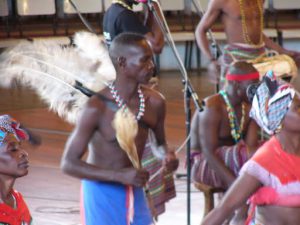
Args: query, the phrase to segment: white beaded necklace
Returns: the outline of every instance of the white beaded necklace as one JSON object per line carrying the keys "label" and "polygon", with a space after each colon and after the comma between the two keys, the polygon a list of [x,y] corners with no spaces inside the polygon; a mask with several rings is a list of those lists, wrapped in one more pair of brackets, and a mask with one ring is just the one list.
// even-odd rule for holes
{"label": "white beaded necklace", "polygon": [[[108,86],[112,95],[112,96],[116,102],[119,108],[123,108],[128,109],[128,107],[124,101],[120,96],[115,88],[114,84],[113,83],[109,83]],[[140,87],[139,86],[137,91],[139,95],[140,104],[139,105],[139,110],[136,116],[136,120],[140,120],[143,116],[145,111],[145,100],[144,96]]]}
{"label": "white beaded necklace", "polygon": [[120,0],[113,0],[112,3],[114,4],[118,4],[131,11],[133,11],[133,8],[124,2]]}

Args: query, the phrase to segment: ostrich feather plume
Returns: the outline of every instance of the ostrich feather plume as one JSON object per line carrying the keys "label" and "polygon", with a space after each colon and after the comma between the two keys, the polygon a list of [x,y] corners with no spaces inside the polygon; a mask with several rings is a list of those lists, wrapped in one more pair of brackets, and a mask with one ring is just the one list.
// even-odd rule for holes
{"label": "ostrich feather plume", "polygon": [[[9,88],[12,83],[16,81],[22,85],[28,86],[35,90],[40,97],[49,104],[50,108],[59,114],[59,116],[71,123],[75,123],[78,113],[82,108],[88,98],[77,90],[74,89],[75,81],[78,81],[88,88],[94,91],[99,91],[105,87],[106,83],[115,79],[115,71],[105,47],[97,36],[93,34],[85,32],[81,32],[75,35],[75,45],[79,47],[63,47],[56,43],[44,41],[38,41],[22,43],[4,52],[0,57],[0,70],[2,75],[0,85]],[[84,45],[88,46],[85,49]]]}

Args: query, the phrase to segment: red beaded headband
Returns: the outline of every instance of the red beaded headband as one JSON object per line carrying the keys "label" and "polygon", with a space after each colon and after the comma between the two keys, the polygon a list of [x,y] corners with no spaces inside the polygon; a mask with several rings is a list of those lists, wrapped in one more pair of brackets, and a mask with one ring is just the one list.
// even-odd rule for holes
{"label": "red beaded headband", "polygon": [[253,73],[245,74],[226,74],[226,78],[227,80],[236,81],[241,81],[250,80],[259,79],[260,77],[259,73],[257,72]]}

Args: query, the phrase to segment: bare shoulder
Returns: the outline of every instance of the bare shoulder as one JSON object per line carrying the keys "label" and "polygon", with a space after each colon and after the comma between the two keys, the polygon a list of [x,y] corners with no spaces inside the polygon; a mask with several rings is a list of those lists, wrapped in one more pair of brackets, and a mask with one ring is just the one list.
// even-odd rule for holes
{"label": "bare shoulder", "polygon": [[91,96],[83,107],[80,120],[84,120],[86,121],[91,120],[95,122],[98,121],[101,117],[106,106],[104,100],[100,99],[98,95],[97,94],[92,96]]}
{"label": "bare shoulder", "polygon": [[228,0],[210,0],[209,3],[208,7],[216,9],[221,9],[223,8],[226,3],[227,5]]}
{"label": "bare shoulder", "polygon": [[219,110],[223,108],[224,103],[220,95],[218,94],[213,94],[215,95],[208,96],[208,97],[204,99],[205,105],[205,109],[214,110]]}
{"label": "bare shoulder", "polygon": [[144,94],[146,101],[148,101],[151,105],[155,107],[155,106],[159,107],[164,105],[165,103],[165,97],[158,91],[153,89],[146,86],[142,86],[142,90]]}
{"label": "bare shoulder", "polygon": [[224,104],[219,94],[213,94],[215,95],[208,96],[208,97],[204,99],[205,105],[203,108],[203,111],[199,113],[199,119],[201,120],[214,119],[221,118],[224,110],[223,106]]}

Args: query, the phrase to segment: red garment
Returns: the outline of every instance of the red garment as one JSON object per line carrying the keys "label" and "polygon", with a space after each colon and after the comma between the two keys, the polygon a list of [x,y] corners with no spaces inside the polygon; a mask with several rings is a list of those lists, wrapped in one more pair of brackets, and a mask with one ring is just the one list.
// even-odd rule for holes
{"label": "red garment", "polygon": [[12,194],[14,197],[16,201],[16,207],[15,209],[3,203],[0,203],[0,223],[2,223],[12,225],[30,225],[32,221],[32,219],[28,208],[21,194],[21,193],[18,192],[14,190],[12,190]]}
{"label": "red garment", "polygon": [[254,216],[254,210],[257,205],[275,205],[285,207],[300,207],[300,157],[286,152],[282,148],[280,143],[274,135],[269,141],[264,144],[244,166],[241,171],[241,174],[245,173],[249,174],[257,179],[262,183],[262,187],[257,190],[251,197],[249,200],[252,205],[252,209],[246,223],[247,225]]}

